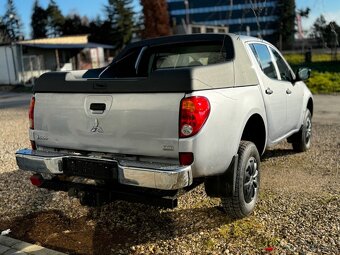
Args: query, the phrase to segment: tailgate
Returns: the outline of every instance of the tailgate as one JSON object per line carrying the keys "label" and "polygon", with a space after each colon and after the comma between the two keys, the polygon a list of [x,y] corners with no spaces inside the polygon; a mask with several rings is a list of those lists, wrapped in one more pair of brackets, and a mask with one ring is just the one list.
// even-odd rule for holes
{"label": "tailgate", "polygon": [[180,101],[184,96],[184,92],[174,93],[98,94],[40,93],[35,94],[36,101],[34,118],[35,128],[33,133],[37,146],[77,150],[148,156],[155,157],[178,158],[178,128]]}

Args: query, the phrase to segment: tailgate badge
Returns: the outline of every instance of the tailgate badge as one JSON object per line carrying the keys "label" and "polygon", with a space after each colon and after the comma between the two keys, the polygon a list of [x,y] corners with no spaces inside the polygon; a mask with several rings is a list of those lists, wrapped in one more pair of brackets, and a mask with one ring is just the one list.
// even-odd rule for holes
{"label": "tailgate badge", "polygon": [[174,146],[170,145],[163,145],[163,151],[174,151]]}
{"label": "tailgate badge", "polygon": [[91,132],[96,133],[104,133],[103,129],[101,129],[103,128],[99,126],[99,122],[97,118],[96,117],[95,122],[93,128],[92,127]]}

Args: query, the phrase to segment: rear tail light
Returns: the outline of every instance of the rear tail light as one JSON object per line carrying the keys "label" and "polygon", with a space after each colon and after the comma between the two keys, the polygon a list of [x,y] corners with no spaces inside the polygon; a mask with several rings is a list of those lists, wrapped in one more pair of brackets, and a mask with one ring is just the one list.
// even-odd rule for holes
{"label": "rear tail light", "polygon": [[42,176],[43,175],[37,174],[32,175],[30,178],[30,182],[31,180],[32,185],[37,186],[39,186],[37,187],[41,186],[44,180]]}
{"label": "rear tail light", "polygon": [[180,152],[179,155],[180,166],[181,165],[190,165],[192,164],[194,160],[194,156],[193,153],[184,152]]}
{"label": "rear tail light", "polygon": [[30,129],[34,129],[34,110],[35,102],[35,98],[34,95],[31,99],[29,109],[29,127]]}
{"label": "rear tail light", "polygon": [[181,104],[180,115],[179,138],[185,138],[190,137],[196,135],[201,129],[209,116],[210,112],[210,104],[208,99],[204,97],[198,96],[193,96],[195,97],[190,97],[182,99]]}

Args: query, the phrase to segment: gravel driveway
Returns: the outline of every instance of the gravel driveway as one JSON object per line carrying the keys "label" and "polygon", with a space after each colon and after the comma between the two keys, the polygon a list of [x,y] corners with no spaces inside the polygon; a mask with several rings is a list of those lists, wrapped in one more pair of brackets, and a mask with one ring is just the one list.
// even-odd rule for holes
{"label": "gravel driveway", "polygon": [[[312,149],[305,153],[295,154],[288,143],[282,143],[268,150],[263,157],[260,201],[253,216],[233,222],[220,211],[219,200],[206,198],[202,185],[181,197],[179,201],[179,207],[173,210],[165,210],[143,205],[118,202],[95,209],[91,209],[81,206],[77,200],[68,198],[67,194],[60,192],[49,192],[37,189],[28,183],[29,174],[18,170],[15,163],[14,153],[18,148],[29,147],[27,129],[28,125],[26,103],[15,104],[16,95],[0,94],[0,120],[1,126],[0,145],[0,230],[12,228],[11,236],[61,251],[77,254],[222,254],[340,254],[340,175],[339,171],[340,143],[340,96],[315,96],[314,128]],[[5,106],[5,100],[11,100],[9,107]]]}

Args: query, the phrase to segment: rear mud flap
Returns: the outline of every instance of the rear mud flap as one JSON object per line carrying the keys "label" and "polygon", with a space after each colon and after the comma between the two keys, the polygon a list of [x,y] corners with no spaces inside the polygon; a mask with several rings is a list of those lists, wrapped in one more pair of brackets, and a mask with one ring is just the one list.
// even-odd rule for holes
{"label": "rear mud flap", "polygon": [[231,164],[223,175],[208,177],[205,180],[205,190],[208,196],[211,197],[222,197],[233,196],[235,192],[236,184],[236,179],[238,163],[238,154],[236,154],[233,158]]}

